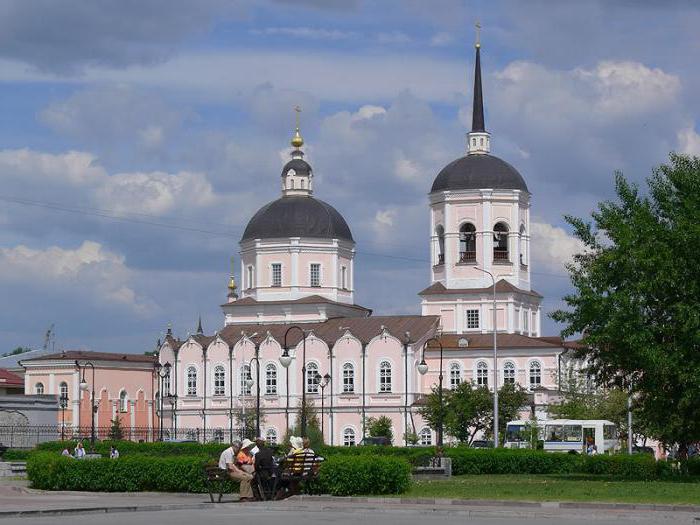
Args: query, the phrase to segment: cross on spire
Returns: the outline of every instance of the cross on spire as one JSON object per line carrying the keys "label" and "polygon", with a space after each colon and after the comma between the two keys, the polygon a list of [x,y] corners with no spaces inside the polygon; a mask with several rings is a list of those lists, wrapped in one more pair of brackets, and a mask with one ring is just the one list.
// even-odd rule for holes
{"label": "cross on spire", "polygon": [[475,45],[477,48],[480,47],[480,35],[481,25],[478,19],[475,25],[476,31],[476,40]]}

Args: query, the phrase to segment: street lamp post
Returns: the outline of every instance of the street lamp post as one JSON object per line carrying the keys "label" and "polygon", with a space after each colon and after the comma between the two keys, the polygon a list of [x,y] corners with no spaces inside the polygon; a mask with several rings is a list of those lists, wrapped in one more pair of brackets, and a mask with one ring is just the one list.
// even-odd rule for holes
{"label": "street lamp post", "polygon": [[492,281],[493,295],[493,318],[492,322],[493,340],[493,392],[494,390],[493,405],[494,416],[493,423],[494,447],[495,448],[499,447],[499,424],[498,377],[497,350],[497,306],[496,283],[495,276],[490,272],[478,267],[474,268],[489,275]]}
{"label": "street lamp post", "polygon": [[[164,366],[157,362],[155,366],[157,374],[159,378],[159,409],[160,413],[159,418],[159,440],[163,442],[163,428],[164,406],[164,396],[169,394],[170,371],[171,367],[170,363],[166,362]],[[166,393],[165,384],[166,377],[168,380],[168,390]]]}
{"label": "street lamp post", "polygon": [[294,329],[299,330],[302,336],[303,345],[302,366],[302,381],[301,385],[302,391],[301,424],[301,435],[306,436],[306,384],[306,334],[302,328],[296,325],[292,325],[286,331],[284,337],[283,353],[279,360],[284,368],[288,368],[291,364],[292,358],[289,354],[289,348],[287,342],[287,338],[290,331]]}
{"label": "street lamp post", "polygon": [[[260,376],[259,353],[259,343],[255,343],[255,356],[250,359],[249,366],[249,370],[252,366],[253,361],[257,362],[256,363],[256,381],[255,379],[256,387],[256,434],[255,438],[260,437]],[[246,380],[246,384],[248,388],[252,387],[253,381],[252,377],[249,376]]]}
{"label": "street lamp post", "polygon": [[65,440],[65,412],[67,407],[68,401],[68,395],[62,394],[59,399],[59,403],[61,410],[62,414],[61,437],[61,441]]}
{"label": "street lamp post", "polygon": [[439,371],[439,387],[438,391],[439,405],[439,417],[437,433],[437,446],[441,448],[443,445],[443,379],[443,347],[440,340],[436,337],[432,337],[426,341],[423,347],[423,352],[422,359],[418,366],[418,370],[421,375],[425,375],[428,370],[428,366],[425,360],[425,351],[429,343],[434,342],[438,344],[440,350]]}
{"label": "street lamp post", "polygon": [[[331,377],[329,373],[326,373],[319,382],[319,385],[321,389],[321,423],[322,439],[326,440],[325,439],[324,424],[324,408],[325,410],[324,401],[324,395],[325,387],[329,384]],[[317,374],[317,377],[321,375]]]}
{"label": "street lamp post", "polygon": [[[94,402],[95,394],[95,368],[93,363],[89,362],[85,362],[82,367],[82,378],[79,386],[81,391],[88,391],[88,384],[85,378],[85,368],[89,366],[92,370],[92,383],[90,404],[91,410],[91,448],[90,452],[94,452],[95,436],[95,414],[97,407]],[[81,366],[76,359],[75,363],[78,368],[80,373]]]}

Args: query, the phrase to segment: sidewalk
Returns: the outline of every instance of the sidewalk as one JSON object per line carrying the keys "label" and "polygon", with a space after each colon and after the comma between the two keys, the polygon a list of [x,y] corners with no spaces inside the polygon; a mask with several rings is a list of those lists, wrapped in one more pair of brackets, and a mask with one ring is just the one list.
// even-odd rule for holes
{"label": "sidewalk", "polygon": [[663,516],[684,521],[700,520],[700,506],[628,504],[469,500],[365,497],[295,496],[282,502],[263,502],[237,503],[238,494],[225,495],[221,504],[211,505],[208,494],[149,493],[133,493],[55,492],[35,490],[16,482],[12,484],[0,483],[0,518],[18,517],[127,512],[169,511],[187,509],[203,509],[215,507],[256,507],[269,510],[286,511],[292,509],[321,512],[344,512],[355,509],[389,512],[414,510],[419,513],[444,512],[452,514],[467,514],[471,516],[497,516],[552,517],[565,514],[585,515],[592,519],[597,516],[609,518],[615,516],[621,519],[632,519],[636,516]]}

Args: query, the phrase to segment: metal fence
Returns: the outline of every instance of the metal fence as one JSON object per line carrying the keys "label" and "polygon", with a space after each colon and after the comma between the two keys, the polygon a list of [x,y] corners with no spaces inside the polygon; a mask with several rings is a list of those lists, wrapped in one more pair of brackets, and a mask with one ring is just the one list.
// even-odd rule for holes
{"label": "metal fence", "polygon": [[[32,448],[41,442],[64,440],[69,441],[82,440],[87,442],[92,438],[91,426],[71,427],[63,427],[59,425],[29,426],[25,424],[14,426],[0,426],[0,445],[12,448]],[[188,441],[204,443],[223,443],[232,440],[240,440],[245,437],[254,438],[254,429],[188,428],[167,429],[162,428],[162,441]],[[115,434],[115,430],[108,426],[95,427],[95,439],[99,441],[118,438],[136,442],[155,442],[161,440],[161,428],[135,427],[122,427],[119,435]]]}

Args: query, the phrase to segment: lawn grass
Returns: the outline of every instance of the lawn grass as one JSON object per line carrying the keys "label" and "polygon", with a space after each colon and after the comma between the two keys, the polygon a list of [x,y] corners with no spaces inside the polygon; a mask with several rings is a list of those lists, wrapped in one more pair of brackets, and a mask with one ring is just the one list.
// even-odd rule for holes
{"label": "lawn grass", "polygon": [[416,481],[403,497],[537,501],[613,502],[676,504],[700,504],[700,480],[683,482],[677,481],[612,481],[603,477],[592,476],[552,475],[466,475],[454,477],[448,480],[424,481]]}

